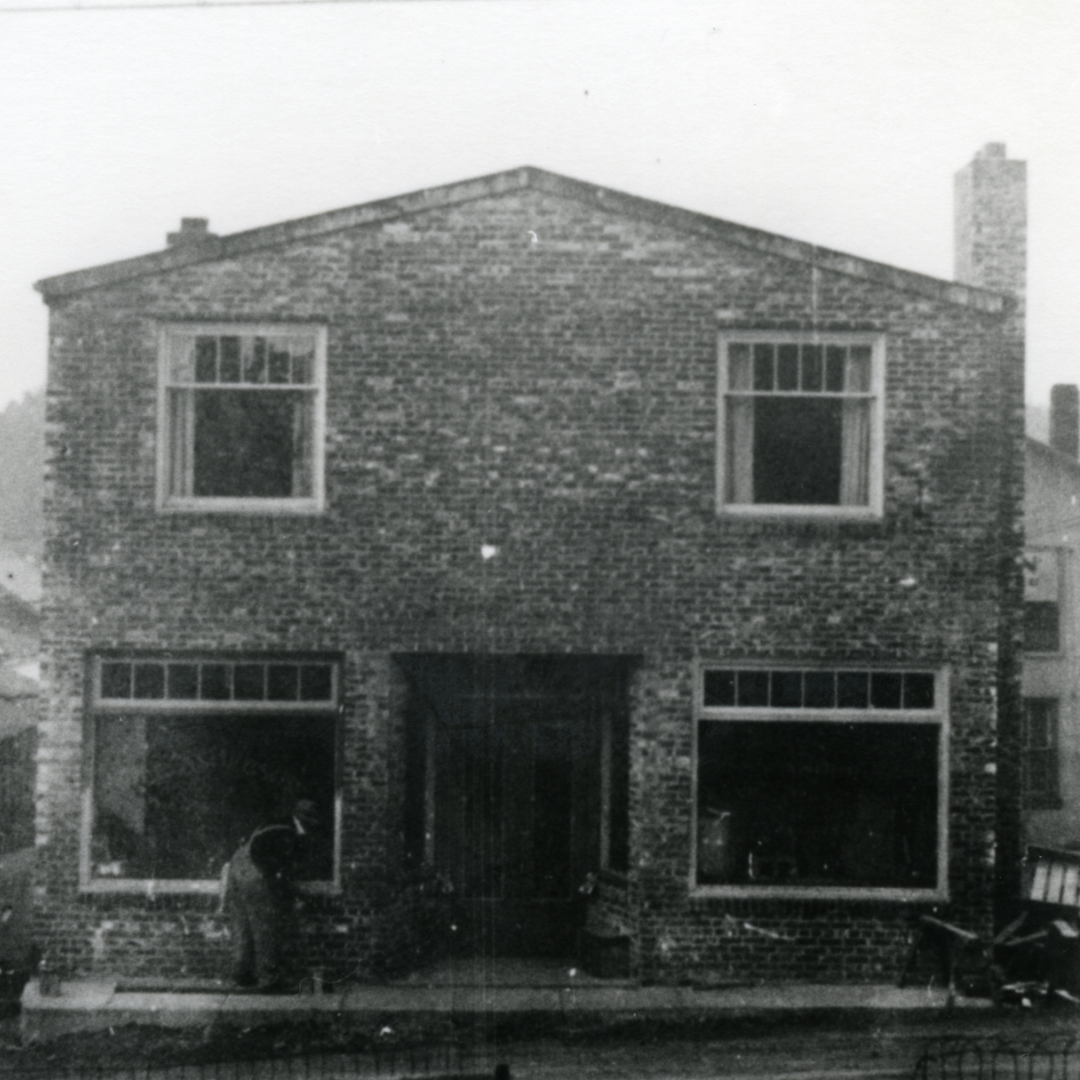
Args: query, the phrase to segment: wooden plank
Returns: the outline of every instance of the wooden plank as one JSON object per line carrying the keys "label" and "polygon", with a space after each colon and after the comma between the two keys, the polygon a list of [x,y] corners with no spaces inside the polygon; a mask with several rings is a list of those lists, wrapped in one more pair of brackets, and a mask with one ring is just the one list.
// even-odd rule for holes
{"label": "wooden plank", "polygon": [[1050,864],[1049,875],[1046,891],[1046,902],[1055,904],[1060,903],[1061,891],[1064,878],[1064,866],[1058,862],[1054,862]]}
{"label": "wooden plank", "polygon": [[1077,907],[1080,890],[1080,867],[1070,864],[1065,867],[1064,879],[1061,899],[1061,903],[1073,907]]}
{"label": "wooden plank", "polygon": [[1034,901],[1042,901],[1046,899],[1046,889],[1049,872],[1049,868],[1047,863],[1041,860],[1035,864],[1033,879],[1030,894],[1030,899]]}

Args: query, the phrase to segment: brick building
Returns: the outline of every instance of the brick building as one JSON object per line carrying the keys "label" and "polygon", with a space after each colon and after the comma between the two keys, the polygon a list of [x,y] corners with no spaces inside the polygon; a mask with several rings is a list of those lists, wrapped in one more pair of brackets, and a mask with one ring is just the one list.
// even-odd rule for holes
{"label": "brick building", "polygon": [[1009,892],[1019,849],[1017,640],[1022,469],[1022,307],[995,289],[1023,289],[1023,167],[992,144],[958,177],[959,282],[942,281],[528,168],[225,237],[188,218],[165,251],[40,282],[50,313],[45,644],[47,700],[38,760],[39,926],[47,949],[69,970],[221,973],[227,944],[216,908],[220,866],[255,821],[302,795],[320,802],[325,844],[312,861],[298,971],[317,962],[368,974],[430,930],[451,955],[571,956],[580,930],[627,937],[633,972],[645,979],[748,977],[871,980],[894,974],[912,913],[938,903],[975,930],[991,925],[994,888]]}
{"label": "brick building", "polygon": [[1021,745],[1024,840],[1034,845],[1080,849],[1080,591],[1080,512],[1080,398],[1076,385],[1056,385],[1051,392],[1048,442],[1028,437],[1025,460],[1025,618],[1023,674],[1024,716]]}

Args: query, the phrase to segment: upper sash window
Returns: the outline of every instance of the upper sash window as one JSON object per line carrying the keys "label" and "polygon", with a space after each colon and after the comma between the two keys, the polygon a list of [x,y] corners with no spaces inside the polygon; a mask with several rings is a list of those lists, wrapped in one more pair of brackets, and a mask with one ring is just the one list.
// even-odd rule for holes
{"label": "upper sash window", "polygon": [[162,340],[159,463],[159,505],[164,509],[247,511],[318,511],[322,506],[325,332],[310,326],[235,327],[203,325],[165,328]]}

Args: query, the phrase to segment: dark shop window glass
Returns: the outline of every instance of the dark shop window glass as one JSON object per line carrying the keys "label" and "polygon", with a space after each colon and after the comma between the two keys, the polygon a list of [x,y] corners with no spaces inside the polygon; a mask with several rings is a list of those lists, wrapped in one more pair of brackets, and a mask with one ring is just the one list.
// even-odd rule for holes
{"label": "dark shop window glass", "polygon": [[201,671],[202,688],[201,697],[206,700],[229,700],[231,696],[231,670],[229,666],[222,664],[204,664]]}
{"label": "dark shop window glass", "polygon": [[269,700],[297,700],[299,683],[299,670],[296,665],[271,665],[268,670],[267,696]]}
{"label": "dark shop window glass", "polygon": [[132,664],[127,662],[103,662],[101,666],[101,697],[108,699],[129,699],[132,695]]}
{"label": "dark shop window glass", "polygon": [[237,664],[234,671],[234,695],[237,700],[263,700],[265,696],[265,664]]}
{"label": "dark shop window glass", "polygon": [[134,698],[139,699],[162,699],[165,695],[165,670],[164,665],[157,663],[136,663],[134,670]]}
{"label": "dark shop window glass", "polygon": [[173,663],[168,665],[167,678],[167,698],[179,700],[197,699],[198,695],[198,665]]}
{"label": "dark shop window glass", "polygon": [[712,670],[705,672],[704,681],[704,705],[709,706],[719,707],[735,705],[735,672],[726,670]]}
{"label": "dark shop window glass", "polygon": [[1029,651],[1044,652],[1058,652],[1060,647],[1060,631],[1059,604],[1053,601],[1026,601],[1024,607],[1024,648]]}
{"label": "dark shop window glass", "polygon": [[335,725],[332,717],[257,715],[241,716],[99,716],[95,722],[94,787],[91,863],[94,877],[170,880],[214,880],[241,840],[266,819],[286,813],[297,798],[314,798],[323,816],[316,850],[303,876],[317,881],[332,877],[332,813],[334,786]]}
{"label": "dark shop window glass", "polygon": [[702,721],[699,725],[698,788],[699,792],[698,885],[722,884],[904,888],[934,888],[937,882],[937,852],[939,727],[928,724]]}
{"label": "dark shop window glass", "polygon": [[300,672],[300,700],[305,701],[329,701],[333,695],[332,670],[331,665],[312,664],[301,667]]}

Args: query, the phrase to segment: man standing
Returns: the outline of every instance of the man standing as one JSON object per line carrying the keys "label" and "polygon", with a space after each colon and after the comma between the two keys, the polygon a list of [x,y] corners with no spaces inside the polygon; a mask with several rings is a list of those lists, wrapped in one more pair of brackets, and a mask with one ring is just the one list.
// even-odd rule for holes
{"label": "man standing", "polygon": [[231,858],[227,875],[226,908],[230,918],[234,963],[233,978],[240,987],[256,986],[260,992],[275,992],[285,989],[281,974],[281,948],[293,902],[297,895],[295,876],[307,853],[312,832],[318,825],[317,807],[311,800],[299,800],[291,817],[272,820],[256,829]]}

